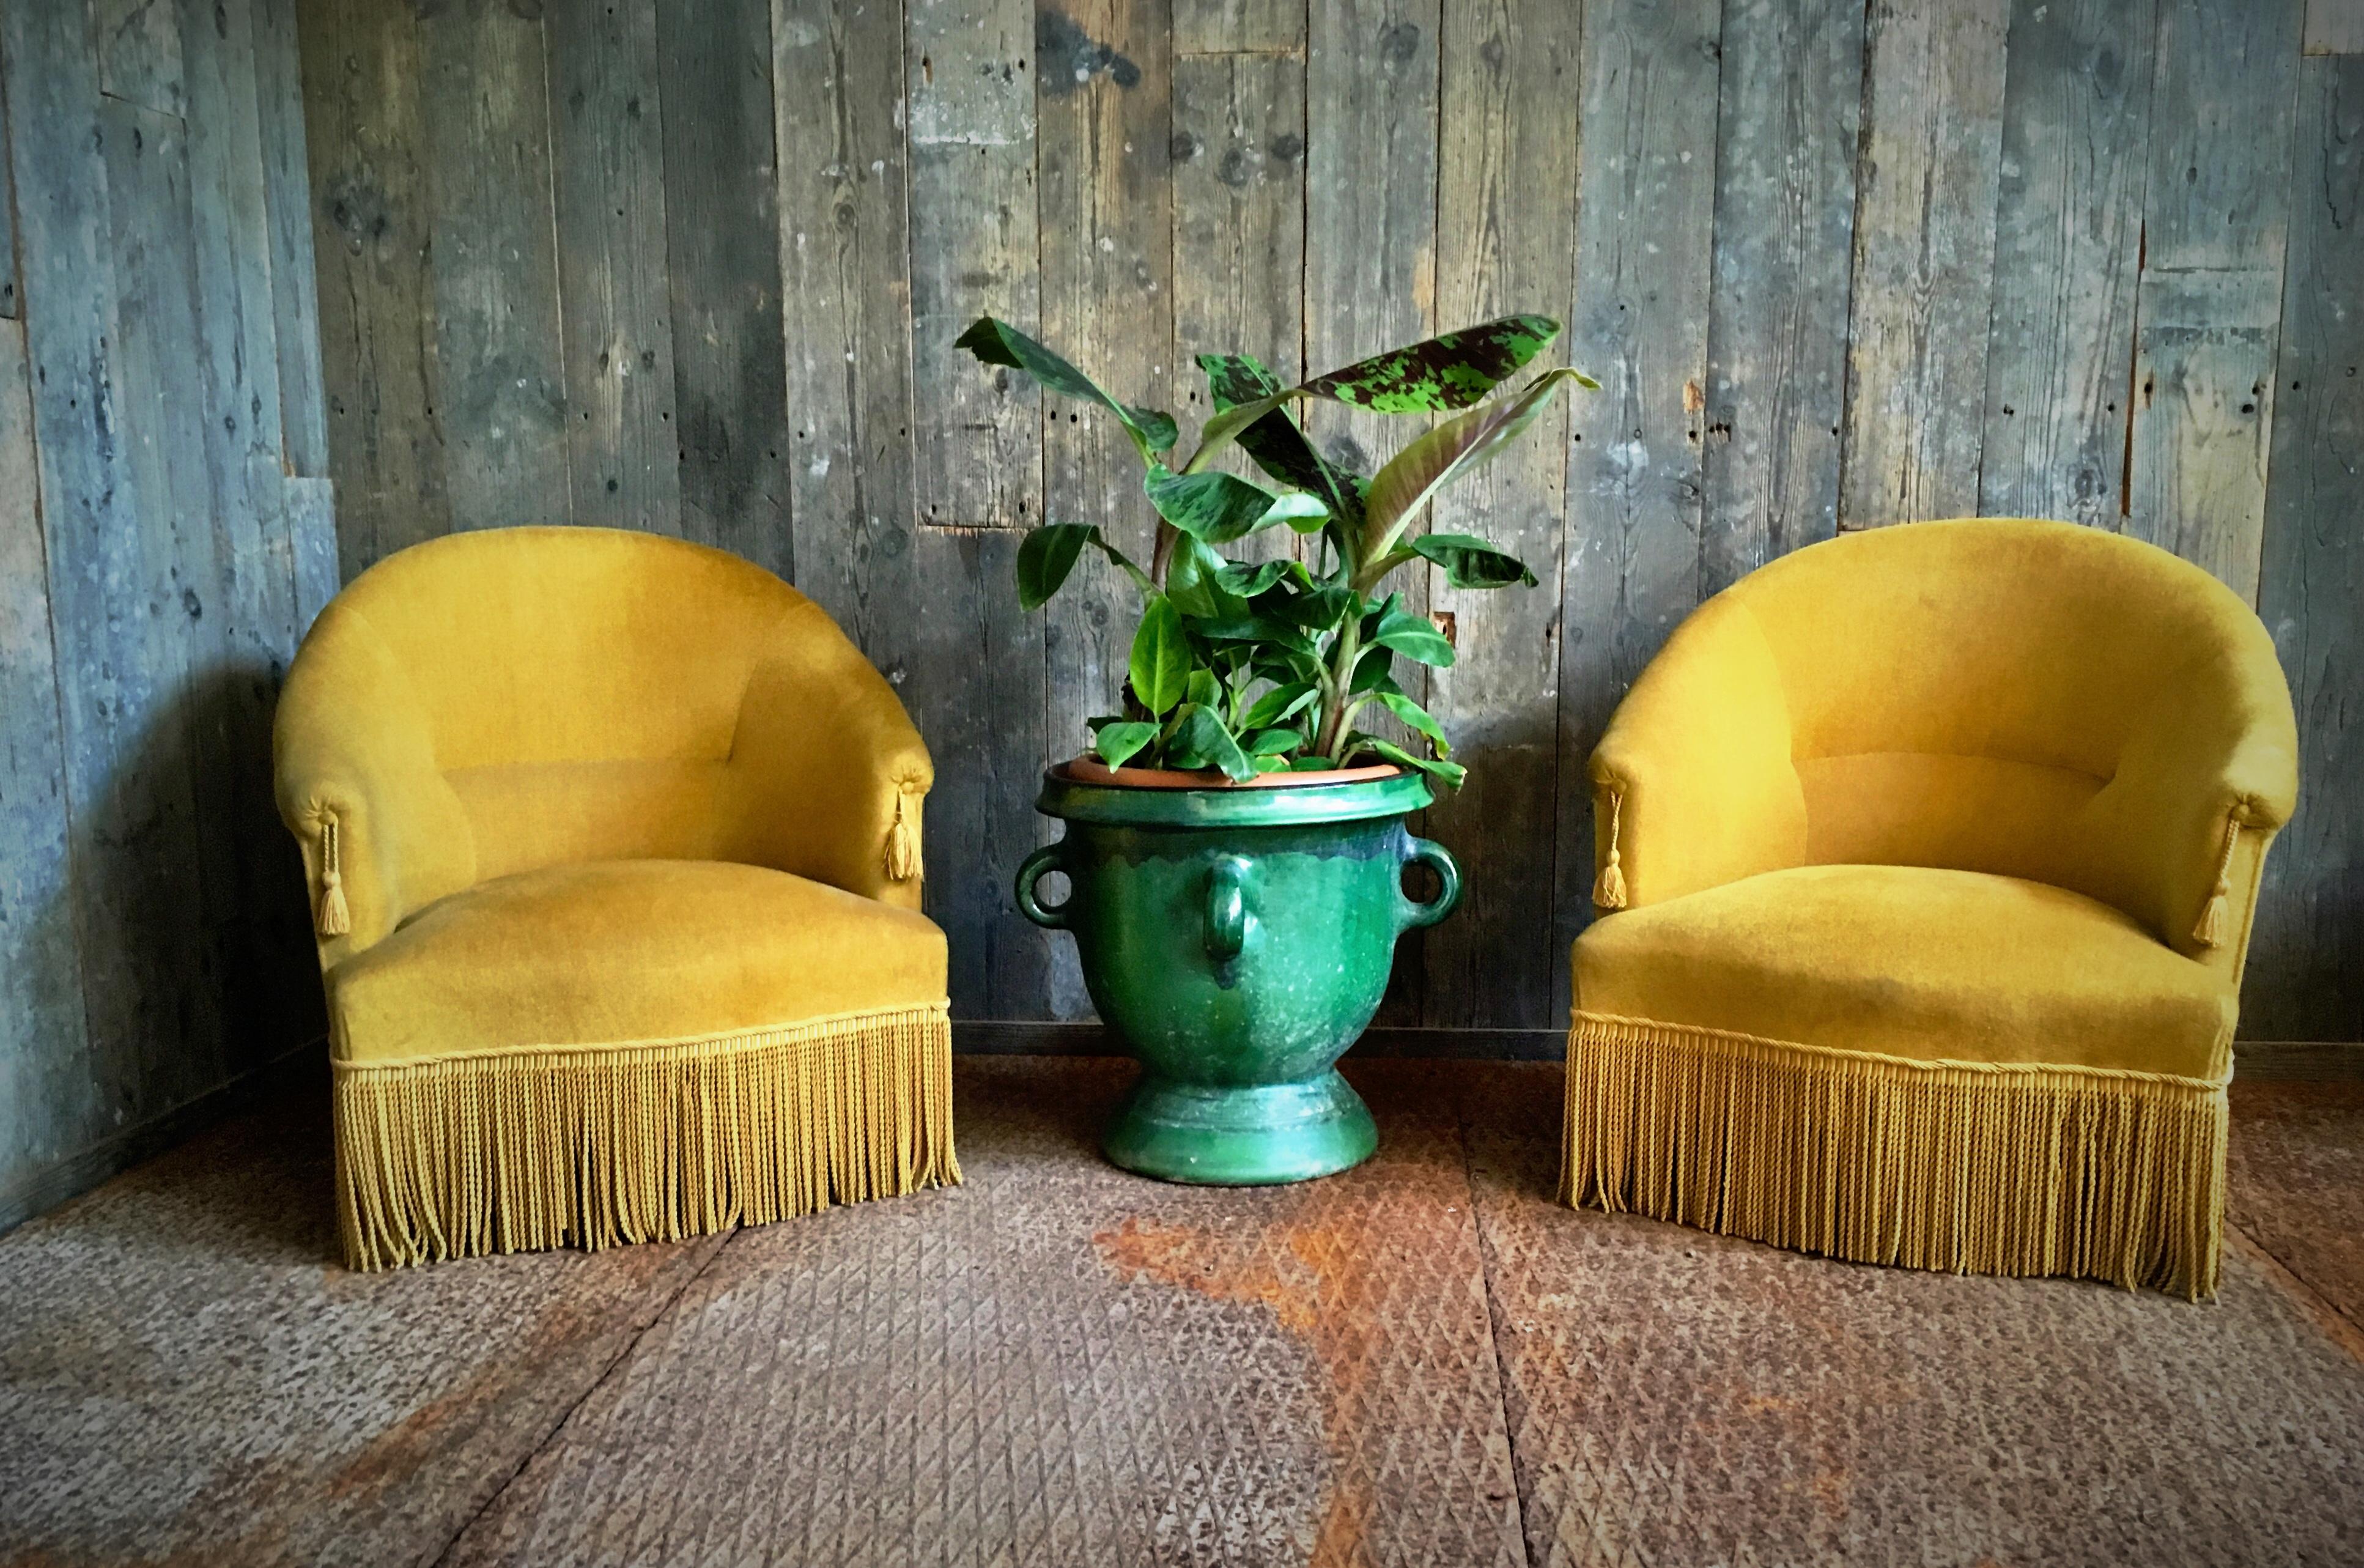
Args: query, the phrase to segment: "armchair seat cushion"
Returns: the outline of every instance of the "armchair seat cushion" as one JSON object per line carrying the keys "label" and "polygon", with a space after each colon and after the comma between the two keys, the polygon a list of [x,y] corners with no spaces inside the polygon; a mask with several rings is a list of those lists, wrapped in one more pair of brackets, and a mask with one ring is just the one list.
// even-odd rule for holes
{"label": "armchair seat cushion", "polygon": [[643,859],[553,865],[495,879],[428,905],[380,942],[329,971],[337,1060],[352,1067],[381,1067],[484,1052],[567,1049],[727,1038],[832,1018],[944,1006],[947,956],[943,934],[921,914],[765,867],[716,861]]}
{"label": "armchair seat cushion", "polygon": [[2123,1070],[2199,1080],[2222,1078],[2238,1001],[2224,971],[2180,956],[2124,913],[2071,890],[2018,879],[1953,869],[1878,865],[1816,865],[1773,871],[1611,915],[1593,924],[1574,945],[1577,1006],[1587,1014],[1650,1021],[1817,1047],[1930,1061],[1958,1060]]}

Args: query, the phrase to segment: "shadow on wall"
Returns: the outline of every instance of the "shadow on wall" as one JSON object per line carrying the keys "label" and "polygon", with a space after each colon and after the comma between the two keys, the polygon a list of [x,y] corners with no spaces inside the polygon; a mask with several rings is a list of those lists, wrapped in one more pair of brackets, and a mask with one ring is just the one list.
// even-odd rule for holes
{"label": "shadow on wall", "polygon": [[190,677],[182,689],[154,705],[149,722],[109,772],[105,795],[73,812],[72,883],[50,890],[48,916],[78,935],[88,1049],[56,1053],[46,1074],[50,1127],[79,1139],[34,1154],[33,1168],[72,1158],[224,1088],[326,1031],[304,869],[294,840],[278,820],[271,789],[270,722],[284,669],[275,659],[231,655]]}

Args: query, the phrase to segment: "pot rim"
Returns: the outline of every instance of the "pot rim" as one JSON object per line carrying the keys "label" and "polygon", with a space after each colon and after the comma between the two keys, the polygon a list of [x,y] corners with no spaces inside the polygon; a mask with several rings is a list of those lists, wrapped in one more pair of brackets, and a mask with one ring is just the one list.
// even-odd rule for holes
{"label": "pot rim", "polygon": [[1260,789],[1229,782],[1136,785],[1097,767],[1093,771],[1110,774],[1110,782],[1100,782],[1076,772],[1069,763],[1046,768],[1037,811],[1066,821],[1114,826],[1181,828],[1287,827],[1401,816],[1431,805],[1433,798],[1422,775],[1395,766],[1310,775],[1304,785]]}
{"label": "pot rim", "polygon": [[1397,765],[1386,763],[1340,769],[1262,773],[1248,780],[1235,782],[1216,769],[1195,771],[1123,767],[1112,769],[1092,758],[1081,756],[1046,770],[1046,777],[1059,777],[1077,783],[1105,788],[1159,790],[1268,790],[1328,786],[1394,777],[1409,771]]}

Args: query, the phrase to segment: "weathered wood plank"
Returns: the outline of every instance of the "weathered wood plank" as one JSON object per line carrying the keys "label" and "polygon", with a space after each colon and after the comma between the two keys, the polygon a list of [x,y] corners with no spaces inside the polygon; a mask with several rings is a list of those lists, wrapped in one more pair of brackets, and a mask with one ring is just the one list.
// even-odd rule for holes
{"label": "weathered wood plank", "polygon": [[675,423],[674,351],[666,258],[663,121],[659,92],[657,19],[652,5],[558,6],[544,14],[552,96],[551,123],[559,292],[569,416],[565,426],[575,522],[680,533],[679,449]]}
{"label": "weathered wood plank", "polygon": [[283,464],[288,475],[325,476],[329,462],[316,266],[311,225],[296,0],[253,0],[250,15],[267,209],[268,261],[272,285]]}
{"label": "weathered wood plank", "polygon": [[2242,1032],[2260,1039],[2364,1040],[2364,55],[2309,59],[2302,68],[2287,264],[2259,608],[2280,650],[2300,721],[2302,791],[2297,813],[2268,860],[2245,990]]}
{"label": "weathered wood plank", "polygon": [[1011,371],[985,375],[953,342],[975,317],[989,313],[1020,325],[1039,321],[1032,6],[1014,0],[913,0],[907,9],[911,303],[917,500],[922,523],[952,527],[1029,527],[1041,520],[1041,398],[1031,379]]}
{"label": "weathered wood plank", "polygon": [[[775,157],[773,32],[769,0],[664,0],[658,7],[659,69],[664,123],[664,205],[682,531],[686,537],[730,550],[786,577],[795,577],[787,465],[792,454],[782,326],[779,190],[787,174]],[[889,50],[893,92],[900,92],[898,39]]]}
{"label": "weathered wood plank", "polygon": [[432,224],[421,97],[423,65],[418,26],[407,9],[366,0],[308,0],[300,30],[315,251],[319,271],[319,334],[328,412],[329,466],[340,484],[339,541],[341,576],[349,579],[384,555],[452,529],[444,441],[433,391],[438,379],[430,254]]}
{"label": "weathered wood plank", "polygon": [[2106,0],[2017,0],[2013,16],[2001,158],[1979,510],[1988,515],[2055,518],[2114,527],[2122,504],[2128,359],[2142,248],[2142,193],[2148,165],[2154,12]]}
{"label": "weathered wood plank", "polygon": [[[1168,0],[1071,0],[1037,11],[1037,148],[1042,320],[1043,334],[1122,400],[1174,409],[1187,362],[1177,365],[1174,309],[1175,196],[1168,171],[1173,121]],[[1073,756],[1089,745],[1088,718],[1117,711],[1141,598],[1129,582],[1096,560],[1076,574],[1042,616],[1047,659],[1045,739],[1051,756]],[[1150,559],[1156,516],[1143,494],[1141,460],[1114,415],[1068,398],[1043,398],[1043,515],[1052,521],[1095,523],[1137,561]],[[1051,1005],[1054,1017],[1088,1016],[1091,1007],[1070,942],[1052,945]]]}
{"label": "weathered wood plank", "polygon": [[334,487],[329,479],[300,476],[287,479],[283,487],[288,530],[295,554],[296,629],[298,642],[340,588]]}
{"label": "weathered wood plank", "polygon": [[8,151],[5,83],[0,83],[0,319],[17,319],[20,314],[20,297],[16,253],[14,181]]}
{"label": "weathered wood plank", "polygon": [[315,959],[291,847],[275,809],[270,766],[272,704],[296,643],[295,559],[284,496],[284,427],[270,204],[250,0],[184,0],[184,80],[190,109],[191,248],[195,292],[195,387],[204,400],[203,447],[218,587],[201,661],[193,661],[205,794],[218,813],[205,821],[206,840],[232,853],[231,883],[221,891],[223,975],[232,1072],[267,1060],[292,1041],[290,1002],[307,993]]}
{"label": "weathered wood plank", "polygon": [[420,91],[433,250],[431,301],[436,375],[429,409],[444,443],[452,527],[477,528],[567,522],[572,517],[564,362],[560,331],[550,125],[542,23],[494,0],[469,0],[420,18],[424,77]]}
{"label": "weathered wood plank", "polygon": [[[1592,0],[1586,7],[1578,202],[1577,304],[1567,353],[1602,380],[1602,391],[1574,402],[1567,460],[1569,523],[1564,555],[1559,675],[1555,952],[1562,954],[1590,916],[1592,836],[1588,758],[1619,699],[1700,595],[1702,397],[1711,308],[1715,123],[1700,106],[1719,101],[1719,6],[1709,0],[1653,6],[1635,0]],[[1564,1015],[1568,985],[1565,961],[1554,964],[1555,1015]]]}
{"label": "weathered wood plank", "polygon": [[[1471,771],[1467,786],[1427,813],[1427,830],[1460,857],[1467,890],[1458,913],[1429,933],[1423,953],[1425,1024],[1447,1027],[1540,1027],[1550,1018],[1554,970],[1566,962],[1553,940],[1554,869],[1547,847],[1556,828],[1558,620],[1568,419],[1563,400],[1504,454],[1440,498],[1433,510],[1434,529],[1486,536],[1528,563],[1543,586],[1478,592],[1432,583],[1432,610],[1451,619],[1458,662],[1430,676],[1430,706]],[[1447,325],[1534,310],[1566,321],[1573,314],[1582,8],[1528,6],[1509,0],[1471,0],[1445,11],[1441,60],[1437,317]]]}
{"label": "weathered wood plank", "polygon": [[911,684],[915,712],[943,781],[929,817],[943,872],[930,880],[930,907],[967,957],[955,959],[953,1000],[961,1011],[1001,1016],[1046,1016],[1049,937],[1016,914],[1007,877],[1049,826],[1031,810],[1040,767],[1052,748],[1043,728],[1048,702],[1043,622],[1018,610],[1012,582],[1018,532],[1041,521],[1043,400],[1030,380],[1012,372],[987,373],[952,342],[976,315],[990,312],[1019,323],[1040,322],[1032,6],[1012,0],[955,5],[947,0],[916,0],[906,8],[911,363],[920,590]]}
{"label": "weathered wood plank", "polygon": [[2303,51],[2310,56],[2331,56],[2364,53],[2364,0],[2307,0]]}
{"label": "weathered wood plank", "polygon": [[[1306,355],[1310,372],[1317,373],[1424,336],[1442,326],[1436,318],[1437,135],[1440,8],[1435,0],[1318,0],[1311,14],[1307,76]],[[1326,453],[1366,474],[1421,431],[1417,421],[1323,407],[1310,415]]]}
{"label": "weathered wood plank", "polygon": [[66,768],[52,643],[48,568],[42,532],[24,324],[0,322],[0,495],[8,498],[0,508],[0,1190],[72,1154],[84,1131],[97,1125],[93,1081],[82,1070],[87,1037],[74,916]]}
{"label": "weathered wood plank", "polygon": [[[1175,411],[1194,428],[1212,411],[1195,355],[1210,352],[1251,353],[1288,383],[1303,378],[1303,265],[1306,220],[1304,62],[1283,54],[1177,55],[1174,62],[1171,156],[1174,215]],[[1239,560],[1287,558],[1299,552],[1299,535],[1277,528],[1240,542],[1229,552]],[[1226,465],[1252,475],[1251,466],[1227,459]]]}
{"label": "weathered wood plank", "polygon": [[779,279],[773,286],[786,338],[786,398],[796,412],[786,496],[803,543],[798,583],[914,703],[920,694],[905,687],[913,664],[920,598],[912,463],[911,358],[905,145],[899,113],[904,76],[902,19],[892,6],[846,7],[835,0],[772,0],[770,79],[801,84],[801,91],[775,95]]}
{"label": "weathered wood plank", "polygon": [[1256,355],[1286,382],[1302,377],[1306,139],[1303,62],[1285,57],[1240,54],[1215,58],[1178,56],[1174,62],[1171,158],[1174,217],[1176,412],[1199,421],[1211,410],[1193,355],[1210,352],[1244,352]]}
{"label": "weathered wood plank", "polygon": [[2164,0],[2159,14],[2150,162],[2145,206],[2146,267],[2139,289],[2124,531],[2165,546],[2211,570],[2247,599],[2258,589],[2290,189],[2287,185],[2303,0],[2227,5],[2212,0]]}
{"label": "weathered wood plank", "polygon": [[[1443,326],[1436,319],[1436,204],[1440,6],[1436,0],[1314,0],[1308,19],[1307,85],[1306,358],[1311,375],[1427,335]],[[1355,412],[1322,404],[1308,414],[1309,430],[1328,457],[1366,476],[1424,429],[1425,420]],[[1393,979],[1379,1023],[1416,1025],[1422,1014],[1425,932],[1399,942]],[[1387,584],[1414,614],[1428,612],[1428,574],[1406,568]],[[1417,700],[1428,698],[1426,669],[1405,661],[1397,666],[1398,681]],[[1373,721],[1372,729],[1396,734],[1393,720]]]}
{"label": "weathered wood plank", "polygon": [[173,0],[88,0],[89,22],[98,50],[100,88],[106,95],[177,118],[187,111],[184,84],[182,18]]}
{"label": "weathered wood plank", "polygon": [[1835,532],[1863,58],[1862,9],[1755,3],[1728,6],[1723,22],[1712,274],[1704,420],[1701,592],[1712,593],[1775,557]]}
{"label": "weathered wood plank", "polygon": [[161,766],[150,748],[186,745],[168,715],[179,676],[177,647],[160,651],[151,638],[180,607],[151,579],[143,533],[149,526],[126,437],[131,409],[120,380],[118,295],[97,63],[81,10],[15,6],[0,9],[0,63],[6,69],[32,395],[73,873],[72,910],[90,1037],[74,1069],[88,1081],[88,1122],[59,1130],[61,1147],[77,1148],[138,1114],[150,1056],[174,1049],[183,1034],[182,1004],[203,1007],[187,969],[155,951],[156,935],[184,921],[195,877],[191,842],[195,809],[187,767]]}
{"label": "weathered wood plank", "polygon": [[1176,54],[1251,53],[1287,54],[1302,52],[1307,36],[1308,7],[1305,0],[1173,0],[1172,40]]}
{"label": "weathered wood plank", "polygon": [[168,1021],[160,997],[143,1025],[156,1032],[126,1038],[130,1120],[142,1120],[224,1076],[226,1033],[221,994],[238,918],[240,868],[236,838],[231,730],[214,673],[226,659],[234,609],[215,520],[208,455],[212,411],[200,376],[190,374],[202,346],[194,295],[195,245],[188,122],[110,96],[101,108],[117,329],[113,355],[124,420],[119,429],[139,507],[130,542],[138,550],[136,595],[145,620],[134,630],[151,681],[145,709],[117,738],[115,781],[119,788],[141,775],[167,801],[140,856],[157,879],[107,939],[126,947],[144,973],[162,978],[175,1007]]}
{"label": "weathered wood plank", "polygon": [[2002,110],[2008,0],[1876,0],[1868,13],[1862,160],[1859,167],[1839,523],[1856,527],[1973,513],[1979,505],[1979,471]]}

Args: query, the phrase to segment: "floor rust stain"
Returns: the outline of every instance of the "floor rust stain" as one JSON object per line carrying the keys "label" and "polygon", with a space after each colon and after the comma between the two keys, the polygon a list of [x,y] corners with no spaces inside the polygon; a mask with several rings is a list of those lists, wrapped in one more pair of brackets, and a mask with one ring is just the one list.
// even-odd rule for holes
{"label": "floor rust stain", "polygon": [[[1357,1438],[1355,1417],[1373,1350],[1362,1252],[1325,1226],[1285,1220],[1226,1234],[1143,1220],[1136,1215],[1093,1236],[1095,1248],[1126,1283],[1148,1279],[1220,1301],[1267,1307],[1281,1327],[1305,1340],[1324,1372],[1325,1440],[1333,1457],[1351,1456]],[[1310,1568],[1342,1568],[1369,1560],[1364,1547],[1371,1518],[1371,1501],[1353,1465],[1339,1464],[1316,1534]]]}

